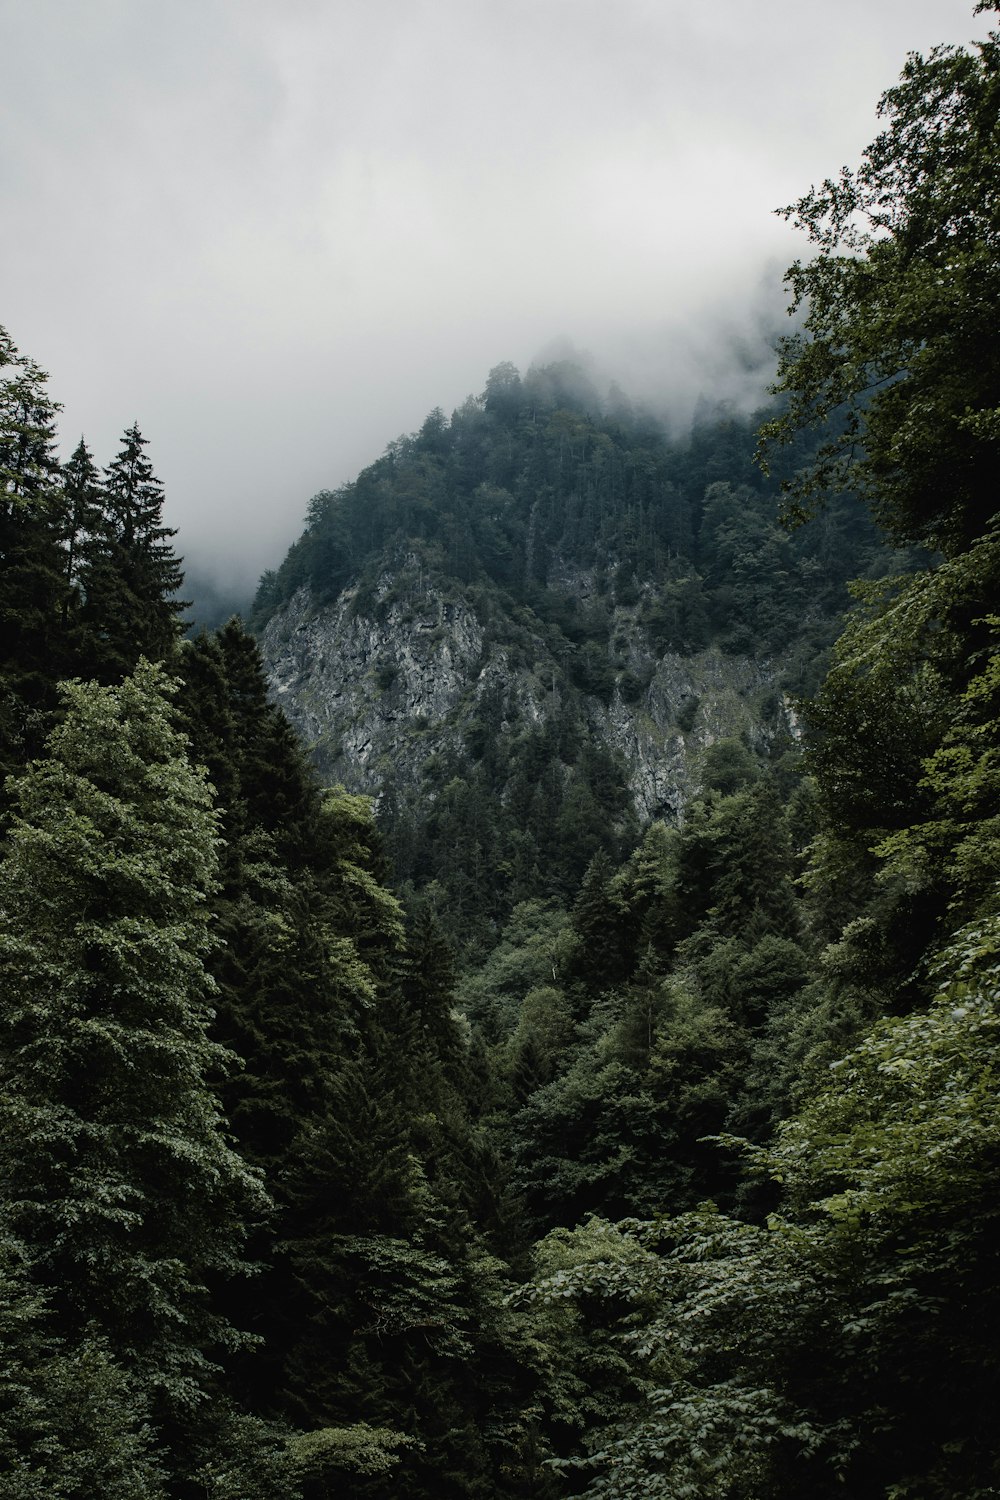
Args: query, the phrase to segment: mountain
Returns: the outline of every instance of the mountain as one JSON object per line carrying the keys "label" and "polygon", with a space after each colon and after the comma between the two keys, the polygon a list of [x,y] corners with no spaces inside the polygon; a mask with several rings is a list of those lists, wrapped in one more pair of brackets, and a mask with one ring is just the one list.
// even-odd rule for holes
{"label": "mountain", "polygon": [[614,389],[602,399],[579,367],[562,364],[520,372],[505,364],[449,419],[435,409],[417,433],[397,440],[351,484],[313,497],[304,531],[277,571],[262,578],[252,616],[274,696],[302,736],[325,780],[372,795],[399,881],[434,889],[453,929],[486,948],[515,902],[537,895],[572,896],[595,852],[621,857],[651,819],[677,821],[702,784],[705,753],[721,740],[739,739],[761,758],[777,759],[797,741],[794,695],[816,684],[848,599],[846,580],[887,565],[868,515],[848,496],[837,497],[819,522],[790,533],[778,522],[780,473],[766,480],[753,463],[754,420],[719,408],[680,441]]}
{"label": "mountain", "polygon": [[[773,485],[752,467],[750,423],[720,410],[679,441],[568,366],[492,372],[483,395],[394,444],[350,486],[314,497],[303,536],[260,589],[255,615],[272,674],[241,621],[182,640],[179,564],[138,427],[102,476],[85,442],[61,466],[45,376],[0,329],[0,571],[5,625],[0,732],[6,801],[0,834],[0,1465],[5,1500],[336,1500],[827,1499],[844,1495],[980,1500],[999,1494],[1000,1158],[1000,555],[997,321],[996,157],[1000,32],[976,50],[911,54],[860,169],[825,181],[790,209],[818,252],[788,272],[803,331],[780,344],[778,381],[787,398],[761,431],[788,456],[786,502],[819,519],[785,531]],[[321,769],[376,797],[324,787],[269,693],[294,711]],[[848,492],[855,485],[899,548],[880,543]]]}

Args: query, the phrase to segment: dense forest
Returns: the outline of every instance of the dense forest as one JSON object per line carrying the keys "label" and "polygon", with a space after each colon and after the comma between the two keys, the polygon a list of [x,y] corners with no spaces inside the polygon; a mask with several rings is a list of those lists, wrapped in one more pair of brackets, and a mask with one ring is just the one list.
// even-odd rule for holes
{"label": "dense forest", "polygon": [[[1000,1230],[996,1188],[1000,1146],[1000,669],[1000,546],[995,481],[1000,455],[1000,33],[981,45],[910,56],[863,161],[787,209],[810,245],[787,275],[797,330],[780,342],[774,406],[754,421],[709,411],[684,441],[570,368],[494,369],[483,394],[396,443],[353,484],[313,499],[302,538],[261,586],[251,620],[185,636],[182,572],[147,443],[135,424],[104,468],[83,442],[61,463],[47,376],[0,330],[0,758],[4,779],[0,857],[0,1493],[15,1500],[496,1500],[658,1496],[670,1500],[799,1500],[803,1495],[972,1500],[1000,1493]],[[479,695],[447,748],[415,760],[413,785],[370,798],[327,784],[273,699],[257,639],[296,597],[377,617],[427,581],[487,619],[509,662],[550,675],[549,710],[535,722],[501,693]],[[708,649],[778,660],[777,686],[798,698],[794,732],[703,736],[693,792],[674,816],[639,817],[620,757],[593,739],[594,704],[644,704],[646,662]],[[374,659],[369,690],[392,700],[393,661]]]}
{"label": "dense forest", "polygon": [[[819,687],[849,599],[849,581],[910,571],[920,563],[920,548],[891,546],[851,488],[831,492],[821,517],[792,530],[781,525],[781,481],[816,454],[817,435],[794,440],[765,477],[753,457],[762,418],[707,406],[689,436],[677,440],[613,389],[602,398],[579,365],[534,366],[523,379],[510,363],[492,370],[484,392],[448,417],[435,409],[417,433],[397,440],[351,484],[313,497],[303,533],[278,569],[262,578],[250,618],[274,675],[276,654],[316,626],[324,633],[312,674],[282,688],[281,703],[300,727],[327,780],[375,793],[377,824],[402,894],[430,900],[465,968],[487,957],[516,906],[538,898],[571,905],[595,854],[620,865],[651,817],[675,820],[688,800],[677,780],[655,767],[658,789],[637,806],[634,772],[613,742],[658,714],[670,718],[657,668],[668,655],[684,664],[671,688],[674,733],[696,741],[740,736],[698,684],[697,661],[722,653],[715,675],[747,697],[738,664],[751,659],[770,667],[743,719],[757,750],[776,760],[795,745],[782,704]],[[449,659],[436,676],[455,679],[452,692],[426,692],[412,659],[424,639]],[[362,774],[353,741],[382,740]],[[353,721],[343,702],[361,671],[359,711]],[[327,711],[338,723],[325,733],[316,719]],[[697,783],[711,770],[698,756]]]}

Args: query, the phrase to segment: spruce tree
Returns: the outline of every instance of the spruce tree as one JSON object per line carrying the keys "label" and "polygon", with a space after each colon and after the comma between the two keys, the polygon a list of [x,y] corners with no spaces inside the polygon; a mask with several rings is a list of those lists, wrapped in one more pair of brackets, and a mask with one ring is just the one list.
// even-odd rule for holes
{"label": "spruce tree", "polygon": [[90,1338],[71,1348],[54,1334],[44,1298],[30,1282],[24,1247],[0,1230],[0,1464],[5,1500],[78,1500],[81,1496],[99,1495],[104,1500],[164,1500],[163,1471],[153,1448],[142,1396],[98,1339]]}
{"label": "spruce tree", "polygon": [[[85,441],[82,436],[71,457],[63,466],[62,473],[64,489],[63,518],[64,571],[65,585],[62,615],[64,629],[69,627],[71,611],[77,609],[82,602],[80,597],[81,581],[86,571],[88,552],[93,549],[100,535],[104,510],[104,497],[99,470]],[[85,666],[80,675],[87,675]]]}
{"label": "spruce tree", "polygon": [[55,418],[58,408],[46,391],[47,376],[33,361],[21,355],[4,329],[0,327],[0,642],[0,774],[15,770],[39,750],[51,723],[55,681],[65,668],[60,630],[64,592],[64,558],[61,544],[62,499],[55,445]]}
{"label": "spruce tree", "polygon": [[177,1470],[191,1463],[196,1421],[203,1427],[196,1444],[212,1443],[203,1421],[217,1351],[238,1338],[213,1308],[207,1284],[240,1274],[245,1219],[263,1208],[259,1181],[227,1145],[220,1110],[206,1079],[223,1061],[207,1034],[211,985],[203,963],[210,944],[208,904],[216,872],[216,822],[204,777],[186,763],[183,738],[172,723],[171,684],[158,668],[145,662],[117,689],[73,682],[65,687],[66,715],[49,739],[48,752],[13,785],[15,810],[8,850],[0,866],[0,977],[4,1004],[0,1065],[0,1172],[3,1215],[24,1247],[34,1283],[48,1291],[55,1333],[73,1346],[96,1336],[130,1372]]}
{"label": "spruce tree", "polygon": [[266,676],[259,648],[238,617],[234,617],[216,634],[215,643],[219,664],[225,679],[228,710],[232,720],[232,732],[228,739],[229,756],[237,774],[247,827],[261,827],[274,838],[283,861],[292,869],[314,868],[326,860],[330,845],[318,832],[321,821],[319,783],[296,736],[282,712],[269,702]]}
{"label": "spruce tree", "polygon": [[578,940],[571,962],[571,973],[589,994],[610,987],[615,981],[624,977],[630,966],[632,954],[626,952],[626,937],[624,915],[620,900],[616,900],[611,884],[612,866],[606,853],[600,850],[589,863],[573,905],[571,917],[573,930]]}
{"label": "spruce tree", "polygon": [[135,423],[123,436],[123,447],[105,473],[103,517],[91,541],[81,579],[85,600],[83,614],[96,674],[102,681],[116,682],[133,669],[141,654],[153,662],[170,658],[180,634],[179,617],[186,605],[176,597],[184,575],[169,540],[177,533],[162,522],[163,490],[144,451],[147,444]]}

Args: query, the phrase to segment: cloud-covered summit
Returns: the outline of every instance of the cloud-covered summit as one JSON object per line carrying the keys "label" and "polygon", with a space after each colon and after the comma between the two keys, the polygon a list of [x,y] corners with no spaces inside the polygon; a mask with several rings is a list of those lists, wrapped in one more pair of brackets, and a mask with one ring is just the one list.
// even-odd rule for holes
{"label": "cloud-covered summit", "polygon": [[773,210],[856,156],[876,131],[875,103],[910,51],[986,33],[967,0],[847,0],[834,10],[813,0],[719,0],[709,7],[669,0],[337,0],[96,0],[76,8],[57,0],[0,3],[4,232],[0,240],[1,319],[23,350],[50,369],[67,448],[84,432],[104,462],[136,416],[168,493],[167,514],[190,558],[213,557],[221,575],[247,578],[274,562],[298,528],[310,493],[346,480],[436,404],[448,409],[483,386],[489,368],[506,358],[524,366],[553,339],[569,337],[640,395],[681,409],[706,388],[739,395],[740,365],[727,350],[754,350],[781,307],[780,272],[802,247]]}

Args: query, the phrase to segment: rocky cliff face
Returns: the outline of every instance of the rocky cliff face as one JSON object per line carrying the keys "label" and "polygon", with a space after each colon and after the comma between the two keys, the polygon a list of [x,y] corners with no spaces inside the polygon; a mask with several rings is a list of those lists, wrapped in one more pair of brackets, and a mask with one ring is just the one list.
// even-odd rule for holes
{"label": "rocky cliff face", "polygon": [[[741,737],[760,750],[778,736],[795,735],[794,716],[777,687],[781,663],[725,654],[714,647],[691,655],[655,652],[641,626],[638,607],[613,606],[606,653],[614,674],[614,689],[598,697],[573,686],[572,644],[560,642],[523,608],[514,634],[484,615],[474,596],[447,581],[426,579],[415,557],[382,574],[374,589],[347,588],[333,605],[318,607],[304,588],[269,621],[260,639],[274,695],[311,749],[323,778],[377,796],[388,779],[398,791],[416,790],[428,759],[458,745],[488,698],[505,706],[493,732],[503,737],[513,723],[538,726],[560,709],[567,694],[573,694],[588,734],[621,757],[638,818],[677,817],[699,788],[703,751],[721,737]],[[596,580],[585,571],[563,566],[548,582],[586,606],[595,597]]]}

